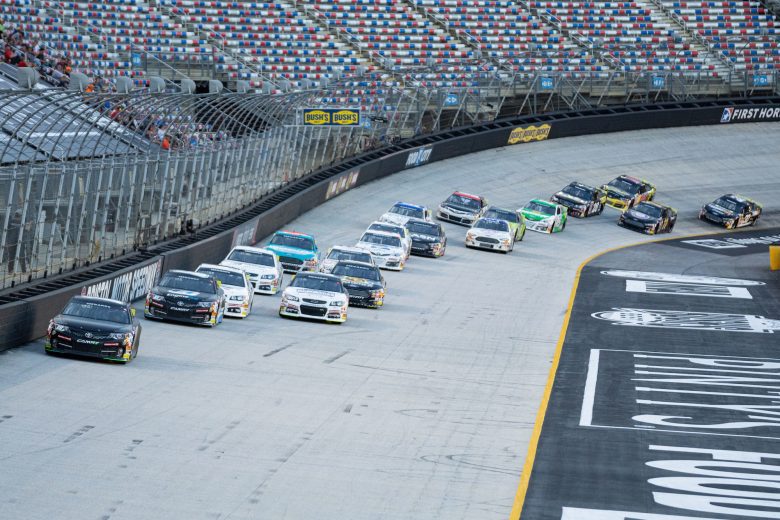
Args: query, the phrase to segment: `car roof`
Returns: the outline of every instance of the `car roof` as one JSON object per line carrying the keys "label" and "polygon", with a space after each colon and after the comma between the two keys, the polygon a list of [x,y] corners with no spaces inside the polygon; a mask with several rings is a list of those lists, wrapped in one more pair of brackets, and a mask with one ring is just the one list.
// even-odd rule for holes
{"label": "car roof", "polygon": [[378,235],[382,236],[399,237],[400,239],[400,235],[397,233],[383,231],[377,230],[366,230],[363,234],[369,233]]}
{"label": "car roof", "polygon": [[246,251],[250,252],[261,253],[272,255],[276,255],[276,253],[268,249],[260,247],[250,246],[236,246],[230,251],[237,250]]}
{"label": "car roof", "polygon": [[204,263],[204,264],[199,265],[197,269],[205,268],[214,270],[219,271],[230,272],[240,274],[244,274],[243,270],[233,267],[221,265],[212,264],[208,264]]}
{"label": "car roof", "polygon": [[559,205],[542,199],[533,199],[529,201],[529,203],[533,202],[538,204],[550,207],[556,207]]}
{"label": "car roof", "polygon": [[495,206],[492,205],[488,207],[486,211],[501,211],[515,214],[515,211],[508,209]]}
{"label": "car roof", "polygon": [[296,278],[303,277],[326,278],[338,281],[340,281],[340,278],[338,276],[320,272],[315,272],[303,271],[296,274]]}
{"label": "car roof", "polygon": [[626,175],[621,175],[617,177],[619,179],[623,179],[631,182],[637,184],[643,183],[644,181],[638,178],[632,176]]}
{"label": "car roof", "polygon": [[71,298],[71,301],[78,301],[99,303],[117,305],[124,307],[130,304],[114,299],[95,296],[83,295],[76,295]]}
{"label": "car roof", "polygon": [[334,250],[347,252],[356,253],[371,254],[363,249],[352,246],[333,245],[328,251]]}
{"label": "car roof", "polygon": [[578,181],[571,181],[568,186],[574,186],[585,189],[593,191],[595,191],[597,188],[591,186],[580,182]]}
{"label": "car roof", "polygon": [[441,227],[440,223],[429,221],[424,219],[413,217],[408,219],[407,224],[412,223],[418,223],[425,224],[433,226]]}
{"label": "car roof", "polygon": [[459,191],[455,191],[454,193],[453,191],[453,195],[458,195],[463,197],[470,198],[476,200],[481,200],[481,197],[477,195],[471,194],[464,192]]}
{"label": "car roof", "polygon": [[392,206],[397,207],[402,207],[419,210],[423,210],[426,208],[423,206],[409,203],[401,202],[397,202]]}
{"label": "car roof", "polygon": [[280,230],[275,232],[274,235],[294,236],[298,236],[300,237],[314,239],[314,236],[309,234],[293,231]]}
{"label": "car roof", "polygon": [[179,270],[170,270],[165,273],[166,274],[170,274],[168,273],[176,274],[180,274],[189,275],[205,279],[211,278],[211,276],[193,271]]}
{"label": "car roof", "polygon": [[380,221],[374,221],[369,224],[369,228],[370,227],[374,225],[378,225],[390,227],[395,228],[402,229],[405,227],[401,225],[388,222]]}
{"label": "car roof", "polygon": [[378,270],[379,268],[376,266],[366,262],[362,262],[353,260],[339,260],[336,265],[356,265],[362,267],[367,267]]}
{"label": "car roof", "polygon": [[506,220],[493,218],[486,217],[482,217],[477,220],[477,222],[483,221],[491,223],[494,223],[507,222]]}

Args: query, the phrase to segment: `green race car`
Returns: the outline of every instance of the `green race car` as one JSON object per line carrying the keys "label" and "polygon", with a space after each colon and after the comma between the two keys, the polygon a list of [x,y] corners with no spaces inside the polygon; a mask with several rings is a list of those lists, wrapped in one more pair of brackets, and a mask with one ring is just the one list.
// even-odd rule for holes
{"label": "green race car", "polygon": [[563,231],[565,229],[567,218],[567,208],[559,204],[539,199],[533,199],[527,203],[524,207],[518,210],[525,219],[526,225],[529,230],[545,233],[551,233]]}
{"label": "green race car", "polygon": [[483,218],[489,218],[503,220],[507,221],[516,241],[522,241],[526,230],[526,224],[525,219],[521,213],[501,208],[494,206],[490,206],[486,211]]}

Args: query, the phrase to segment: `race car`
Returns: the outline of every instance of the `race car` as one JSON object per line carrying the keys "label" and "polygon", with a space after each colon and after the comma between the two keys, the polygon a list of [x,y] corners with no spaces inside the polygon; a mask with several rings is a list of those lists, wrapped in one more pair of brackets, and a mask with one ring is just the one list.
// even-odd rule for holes
{"label": "race car", "polygon": [[332,274],[340,277],[343,286],[348,294],[349,304],[377,308],[382,307],[384,303],[386,283],[378,267],[366,263],[342,260],[338,262],[332,270]]}
{"label": "race car", "polygon": [[482,196],[456,191],[439,205],[436,215],[437,219],[443,220],[466,226],[471,226],[476,220],[482,216],[488,204],[487,200]]}
{"label": "race car", "polygon": [[702,207],[699,214],[699,219],[721,225],[728,229],[755,225],[762,212],[762,205],[755,201],[744,196],[733,194],[727,194]]}
{"label": "race car", "polygon": [[240,269],[248,274],[254,293],[273,295],[277,293],[283,284],[284,272],[280,261],[276,253],[267,249],[247,246],[236,246],[219,265]]}
{"label": "race car", "polygon": [[283,317],[300,317],[336,323],[342,323],[347,320],[348,296],[339,277],[328,274],[322,273],[300,272],[283,291],[278,314]]}
{"label": "race car", "polygon": [[622,213],[618,220],[618,225],[625,227],[634,229],[651,235],[663,232],[671,232],[676,222],[677,213],[673,208],[654,202],[649,202],[643,201]]}
{"label": "race car", "polygon": [[384,231],[390,233],[396,233],[401,237],[404,248],[406,252],[406,257],[407,261],[411,253],[411,243],[412,241],[408,230],[403,225],[399,225],[385,222],[376,221],[371,223],[367,229],[367,231]]}
{"label": "race car", "polygon": [[300,271],[317,271],[319,260],[319,251],[313,236],[298,232],[282,231],[276,231],[265,248],[277,254],[285,272],[292,273],[296,273]]}
{"label": "race car", "polygon": [[493,206],[490,206],[486,211],[484,215],[485,218],[493,218],[507,221],[514,237],[514,241],[522,241],[526,231],[526,224],[525,219],[521,213]]}
{"label": "race car", "polygon": [[514,245],[514,234],[506,220],[483,217],[477,220],[466,234],[465,243],[466,247],[498,250],[504,253],[512,252]]}
{"label": "race car", "polygon": [[549,233],[559,232],[564,230],[567,222],[567,208],[559,204],[539,199],[533,199],[517,211],[522,214],[525,219],[527,229],[538,232]]}
{"label": "race car", "polygon": [[645,180],[625,175],[621,175],[601,187],[602,190],[606,192],[606,204],[617,209],[623,210],[632,207],[642,201],[652,201],[656,192],[656,188],[651,184]]}
{"label": "race car", "polygon": [[325,273],[329,273],[339,260],[351,260],[375,265],[373,258],[370,253],[360,248],[345,246],[332,246],[328,251],[325,258],[321,261],[319,271]]}
{"label": "race car", "polygon": [[569,216],[581,218],[594,215],[598,215],[602,213],[607,199],[606,193],[601,189],[577,182],[572,182],[558,192],[553,195],[550,200],[555,203],[563,205],[567,207],[567,212]]}
{"label": "race car", "polygon": [[390,209],[379,218],[379,221],[401,225],[405,225],[410,218],[414,218],[431,221],[432,217],[431,211],[427,207],[403,202],[396,202]]}
{"label": "race car", "polygon": [[402,243],[401,237],[396,233],[390,233],[382,231],[366,231],[357,243],[355,247],[368,251],[372,256],[376,265],[381,268],[400,271],[404,269],[406,258],[406,251]]}
{"label": "race car", "polygon": [[170,270],[163,275],[157,285],[151,289],[147,295],[144,311],[145,318],[150,319],[172,320],[204,325],[212,327],[222,323],[225,311],[225,294],[218,281],[211,276],[206,274],[180,270]]}
{"label": "race car", "polygon": [[210,275],[220,283],[222,288],[225,293],[226,301],[225,315],[234,317],[245,318],[251,313],[253,303],[254,291],[248,275],[243,270],[233,267],[209,264],[201,264],[195,272]]}
{"label": "race car", "polygon": [[128,363],[137,356],[140,342],[141,326],[135,316],[135,310],[127,303],[111,299],[85,296],[73,296],[60,313],[51,319],[46,332],[44,347],[46,353],[64,353],[103,359],[123,363]]}
{"label": "race car", "polygon": [[409,231],[412,242],[411,250],[412,254],[423,256],[439,257],[445,255],[447,238],[444,230],[440,224],[418,219],[409,219],[405,226]]}

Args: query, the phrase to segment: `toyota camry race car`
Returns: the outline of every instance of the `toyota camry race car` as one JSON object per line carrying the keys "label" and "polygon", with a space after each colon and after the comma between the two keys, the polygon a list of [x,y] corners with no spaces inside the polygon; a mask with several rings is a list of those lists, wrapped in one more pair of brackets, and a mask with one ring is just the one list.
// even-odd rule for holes
{"label": "toyota camry race car", "polygon": [[225,294],[226,302],[225,315],[234,317],[245,318],[251,313],[253,301],[254,291],[248,276],[245,272],[237,268],[220,265],[202,264],[194,272],[210,275],[220,283],[221,287]]}
{"label": "toyota camry race car", "polygon": [[533,199],[527,203],[524,207],[518,210],[525,218],[527,229],[538,232],[549,233],[559,232],[565,229],[567,218],[567,209],[562,205],[539,199]]}
{"label": "toyota camry race car", "polygon": [[255,293],[275,295],[283,284],[283,269],[278,257],[275,253],[267,249],[247,246],[236,246],[219,265],[221,265],[239,269],[247,273]]}
{"label": "toyota camry race car", "polygon": [[617,221],[619,226],[630,228],[649,234],[657,234],[663,232],[671,232],[676,222],[677,213],[674,209],[655,202],[640,202],[640,203],[622,213]]}
{"label": "toyota camry race car", "polygon": [[577,182],[572,182],[550,198],[552,202],[566,206],[568,215],[574,217],[583,218],[589,216],[602,214],[606,202],[607,196],[603,190]]}
{"label": "toyota camry race car", "polygon": [[297,232],[277,231],[272,237],[266,248],[277,254],[285,272],[294,273],[301,271],[317,271],[319,260],[319,251],[313,236]]}
{"label": "toyota camry race car", "polygon": [[411,245],[412,241],[408,230],[402,225],[400,225],[384,222],[375,221],[368,226],[367,231],[381,231],[398,234],[401,238],[403,246],[406,252],[406,257],[407,261],[411,253]]}
{"label": "toyota camry race car", "polygon": [[484,215],[485,218],[493,218],[507,221],[514,237],[513,241],[522,241],[526,231],[526,226],[525,219],[521,213],[493,206],[490,206],[486,211]]}
{"label": "toyota camry race car", "polygon": [[283,317],[299,317],[338,323],[344,323],[347,319],[348,297],[339,278],[330,274],[303,272],[298,274],[288,286],[283,290],[279,311],[279,315]]}
{"label": "toyota camry race car", "polygon": [[73,296],[61,312],[50,321],[46,334],[44,347],[46,353],[64,353],[96,358],[125,363],[129,362],[137,356],[140,341],[141,327],[130,304],[111,299],[82,296]]}
{"label": "toyota camry race car", "polygon": [[615,208],[622,210],[632,207],[642,201],[651,201],[656,193],[656,188],[651,184],[645,180],[625,175],[621,175],[601,187],[606,193],[606,204]]}
{"label": "toyota camry race car", "polygon": [[417,205],[401,202],[396,202],[390,209],[379,218],[380,221],[401,225],[405,225],[410,218],[415,218],[425,220],[431,220],[431,212],[426,206]]}
{"label": "toyota camry race car", "polygon": [[206,274],[179,270],[170,270],[163,275],[157,286],[153,287],[148,294],[145,303],[144,316],[148,319],[158,319],[180,321],[196,324],[200,324],[213,327],[222,323],[225,311],[225,294],[218,281],[211,276]]}
{"label": "toyota camry race car", "polygon": [[762,212],[762,205],[755,201],[740,195],[728,194],[722,196],[714,201],[703,206],[699,214],[699,219],[721,225],[728,229],[732,229],[745,226],[751,226],[756,223]]}
{"label": "toyota camry race car", "polygon": [[332,270],[332,274],[340,277],[343,286],[348,294],[349,304],[377,308],[381,307],[384,303],[386,283],[378,267],[366,263],[350,261],[339,261]]}
{"label": "toyota camry race car", "polygon": [[456,191],[443,202],[439,206],[436,215],[438,219],[447,221],[462,225],[471,226],[476,220],[482,216],[488,204],[485,198],[480,196]]}
{"label": "toyota camry race car", "polygon": [[439,223],[425,221],[418,219],[410,219],[406,224],[406,228],[409,230],[412,241],[412,253],[416,255],[425,256],[439,257],[444,255],[446,250],[446,235],[442,227]]}
{"label": "toyota camry race car", "polygon": [[503,220],[483,217],[476,221],[466,234],[465,243],[466,247],[498,250],[507,253],[513,250],[515,240],[514,235],[507,221]]}
{"label": "toyota camry race car", "polygon": [[406,258],[406,251],[398,234],[381,231],[366,231],[355,246],[369,252],[372,256],[376,265],[381,268],[400,271],[404,269]]}
{"label": "toyota camry race car", "polygon": [[356,247],[342,246],[332,246],[328,251],[326,257],[321,261],[319,271],[325,273],[329,273],[339,260],[349,260],[367,263],[371,265],[375,265],[373,258],[370,253],[365,250]]}

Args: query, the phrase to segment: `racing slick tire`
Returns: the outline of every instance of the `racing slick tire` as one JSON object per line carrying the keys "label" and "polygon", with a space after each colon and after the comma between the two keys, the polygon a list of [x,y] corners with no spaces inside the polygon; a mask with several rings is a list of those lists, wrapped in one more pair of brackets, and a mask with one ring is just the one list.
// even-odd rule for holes
{"label": "racing slick tire", "polygon": [[564,230],[566,226],[566,222],[568,221],[564,220],[561,226],[561,231],[563,231]]}
{"label": "racing slick tire", "polygon": [[758,218],[758,216],[754,216],[751,220],[749,224],[750,227],[752,227],[756,225]]}
{"label": "racing slick tire", "polygon": [[655,235],[659,234],[661,230],[660,223],[657,223],[654,228],[652,234]]}

